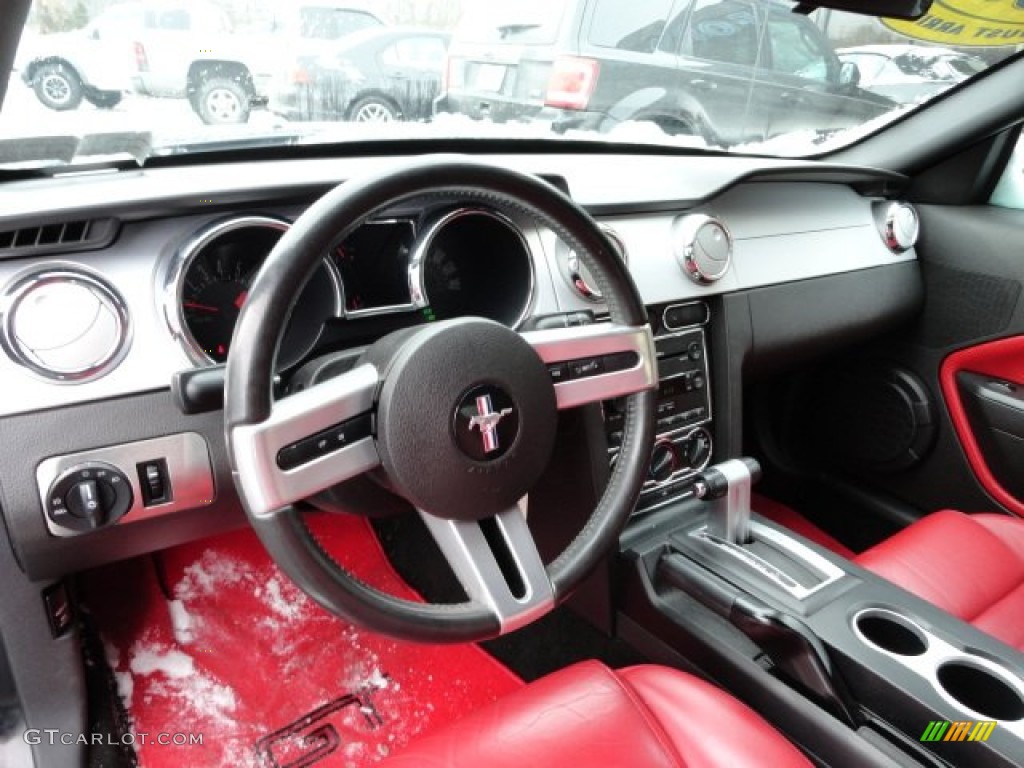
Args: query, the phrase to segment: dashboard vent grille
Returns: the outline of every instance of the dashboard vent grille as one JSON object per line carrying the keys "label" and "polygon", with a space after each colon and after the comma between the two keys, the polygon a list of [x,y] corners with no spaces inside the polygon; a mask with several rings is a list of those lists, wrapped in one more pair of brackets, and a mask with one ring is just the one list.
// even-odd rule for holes
{"label": "dashboard vent grille", "polygon": [[117,233],[119,222],[111,217],[110,218],[88,219],[0,230],[0,259],[48,253],[90,250],[104,247],[112,242]]}

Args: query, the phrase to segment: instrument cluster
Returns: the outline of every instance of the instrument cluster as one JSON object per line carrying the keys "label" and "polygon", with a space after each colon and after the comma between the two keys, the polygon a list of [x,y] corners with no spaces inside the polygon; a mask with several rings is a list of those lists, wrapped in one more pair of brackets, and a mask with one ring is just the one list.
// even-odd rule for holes
{"label": "instrument cluster", "polygon": [[[333,245],[302,291],[279,344],[277,369],[282,371],[293,367],[313,354],[328,325],[384,315],[405,315],[401,323],[411,325],[469,315],[485,317],[517,328],[528,314],[533,298],[535,280],[533,258],[522,229],[502,213],[483,207],[453,207],[429,215],[384,217],[369,220]],[[222,363],[227,360],[235,325],[252,283],[277,242],[290,226],[287,219],[246,214],[214,222],[193,235],[175,254],[165,285],[165,313],[169,326],[192,361],[198,365]]]}

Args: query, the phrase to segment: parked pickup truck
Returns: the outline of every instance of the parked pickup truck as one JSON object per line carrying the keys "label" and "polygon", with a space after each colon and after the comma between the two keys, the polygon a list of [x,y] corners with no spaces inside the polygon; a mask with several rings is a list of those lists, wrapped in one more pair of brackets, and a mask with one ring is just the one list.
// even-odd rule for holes
{"label": "parked pickup truck", "polygon": [[[305,51],[324,47],[354,32],[383,25],[383,21],[371,12],[355,7],[327,2],[301,2],[287,7],[262,30],[246,33],[232,33],[205,25],[191,27],[183,22],[180,26],[164,24],[145,31],[135,44],[136,73],[132,85],[137,92],[154,96],[187,97],[196,113],[207,124],[245,122],[253,105],[267,102],[269,82],[288,58],[286,53],[300,47]],[[190,4],[179,11],[181,15],[194,14],[197,6]]]}
{"label": "parked pickup truck", "polygon": [[40,36],[19,63],[23,78],[44,105],[57,110],[76,109],[84,98],[97,106],[114,106],[128,89],[148,96],[187,98],[195,112],[207,124],[247,122],[252,106],[266,102],[270,80],[287,59],[286,53],[301,45],[303,50],[327,46],[353,32],[384,24],[375,14],[351,5],[340,5],[329,0],[292,3],[260,29],[237,32],[219,6],[199,0],[139,0],[112,5],[81,30],[65,34]]}

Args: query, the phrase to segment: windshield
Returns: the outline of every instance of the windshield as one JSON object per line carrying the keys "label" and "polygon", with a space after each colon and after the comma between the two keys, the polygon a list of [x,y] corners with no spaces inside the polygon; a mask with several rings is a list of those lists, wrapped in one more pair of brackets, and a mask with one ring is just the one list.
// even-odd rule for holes
{"label": "windshield", "polygon": [[812,156],[843,146],[963,84],[1024,49],[1024,4],[1017,0],[947,0],[914,23],[821,10],[805,15],[792,3],[769,0],[358,0],[347,2],[288,0],[36,0],[28,16],[0,115],[0,166],[25,168],[121,162],[142,163],[153,156],[278,145],[472,137],[666,145],[680,148],[794,156]]}

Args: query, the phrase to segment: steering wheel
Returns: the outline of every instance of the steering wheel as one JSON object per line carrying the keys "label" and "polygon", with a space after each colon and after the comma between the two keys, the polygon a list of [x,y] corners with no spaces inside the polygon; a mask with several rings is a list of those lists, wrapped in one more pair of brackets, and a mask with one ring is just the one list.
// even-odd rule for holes
{"label": "steering wheel", "polygon": [[[567,597],[616,542],[641,490],[654,433],[657,374],[653,338],[639,293],[610,242],[588,214],[554,187],[533,177],[473,160],[448,158],[411,161],[396,169],[341,183],[307,210],[278,242],[254,280],[236,326],[227,365],[225,392],[226,434],[235,483],[250,522],[273,559],[292,580],[324,608],[367,629],[403,639],[425,642],[477,641],[510,632],[542,616]],[[327,250],[377,212],[414,198],[429,199],[440,196],[529,216],[550,228],[586,262],[607,302],[612,322],[519,333],[497,322],[468,317],[430,323],[389,334],[373,345],[350,371],[275,402],[272,391],[275,357],[291,308]],[[319,546],[294,504],[334,485],[371,471],[382,472],[390,489],[405,497],[416,509],[470,599],[460,604],[413,603],[374,589],[343,569]],[[556,560],[544,565],[518,502],[536,484],[551,459],[558,410],[625,396],[622,446],[603,496],[580,532]],[[551,367],[597,357],[607,371],[552,382]],[[335,443],[327,454],[311,456],[304,449],[310,437]]]}

